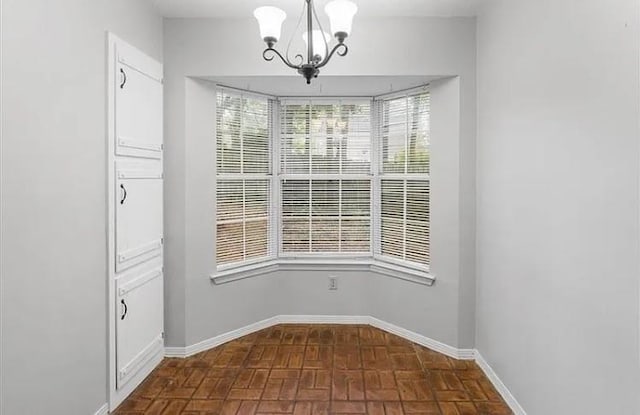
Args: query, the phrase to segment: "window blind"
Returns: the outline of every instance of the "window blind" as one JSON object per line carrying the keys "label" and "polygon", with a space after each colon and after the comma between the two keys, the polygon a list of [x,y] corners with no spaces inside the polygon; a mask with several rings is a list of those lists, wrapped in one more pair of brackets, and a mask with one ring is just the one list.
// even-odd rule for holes
{"label": "window blind", "polygon": [[283,174],[366,174],[370,173],[371,157],[371,113],[369,101],[338,101],[334,102],[312,101],[284,101],[281,106],[281,170]]}
{"label": "window blind", "polygon": [[429,174],[429,168],[430,96],[427,91],[416,95],[410,95],[388,100],[383,100],[379,106],[380,133],[382,148],[382,173],[394,173],[409,174],[416,173]]}
{"label": "window blind", "polygon": [[380,101],[377,105],[381,143],[380,206],[380,241],[378,254],[387,258],[428,266],[430,261],[430,193],[429,170],[430,97],[428,91]]}
{"label": "window blind", "polygon": [[217,92],[216,169],[216,262],[218,266],[256,260],[269,256],[270,238],[271,171],[270,154],[272,102],[267,99],[221,90]]}
{"label": "window blind", "polygon": [[286,254],[301,253],[370,253],[371,217],[371,105],[370,101],[358,100],[354,101],[286,101],[281,104],[281,136],[280,140],[281,168],[282,226],[281,251]]}

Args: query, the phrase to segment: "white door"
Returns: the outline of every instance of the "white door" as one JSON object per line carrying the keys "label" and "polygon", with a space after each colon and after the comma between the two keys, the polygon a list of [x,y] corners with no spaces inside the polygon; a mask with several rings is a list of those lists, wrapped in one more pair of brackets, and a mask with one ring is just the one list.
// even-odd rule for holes
{"label": "white door", "polygon": [[163,138],[162,130],[163,104],[162,96],[163,92],[161,75],[154,66],[146,57],[136,57],[135,51],[125,50],[119,52],[118,57],[116,88],[116,155],[131,156],[158,159],[162,158]]}
{"label": "white door", "polygon": [[116,322],[117,328],[117,382],[119,389],[123,386],[136,374],[147,365],[156,354],[163,349],[163,276],[161,266],[141,273],[132,274],[132,278],[119,278],[117,282],[117,291],[118,313]]}
{"label": "white door", "polygon": [[116,187],[116,228],[116,271],[119,272],[161,254],[163,241],[163,188],[162,171],[157,167],[151,169],[141,167],[137,170],[117,170]]}
{"label": "white door", "polygon": [[162,65],[111,34],[109,40],[109,184],[109,301],[110,313],[110,404],[113,411],[158,364],[164,356],[163,265],[163,108]]}

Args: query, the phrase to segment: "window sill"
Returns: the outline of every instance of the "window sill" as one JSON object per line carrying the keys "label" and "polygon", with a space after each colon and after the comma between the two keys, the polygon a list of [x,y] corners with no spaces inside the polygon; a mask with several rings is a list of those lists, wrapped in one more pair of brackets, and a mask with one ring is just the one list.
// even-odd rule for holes
{"label": "window sill", "polygon": [[286,259],[281,258],[230,269],[215,273],[210,277],[214,284],[220,285],[236,281],[259,276],[281,270],[315,271],[319,270],[338,271],[370,271],[378,274],[411,282],[422,285],[431,286],[435,283],[435,276],[427,272],[368,258],[363,259]]}

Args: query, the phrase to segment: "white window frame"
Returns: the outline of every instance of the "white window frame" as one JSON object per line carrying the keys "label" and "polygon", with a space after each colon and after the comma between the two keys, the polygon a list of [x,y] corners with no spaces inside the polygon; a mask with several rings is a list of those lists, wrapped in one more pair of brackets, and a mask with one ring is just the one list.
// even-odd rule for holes
{"label": "white window frame", "polygon": [[381,130],[382,125],[379,119],[380,107],[386,101],[401,98],[405,98],[423,92],[429,92],[429,85],[425,85],[419,87],[408,89],[374,97],[375,125],[375,148],[378,153],[377,162],[375,173],[376,181],[376,203],[377,211],[375,217],[376,222],[375,227],[378,233],[376,240],[376,248],[374,252],[374,260],[380,263],[386,263],[405,268],[428,274],[430,273],[430,266],[421,264],[384,255],[381,252],[381,206],[382,180],[401,180],[406,182],[412,180],[425,181],[431,184],[431,176],[430,169],[428,174],[420,173],[384,173],[382,156],[383,152],[383,146]]}
{"label": "white window frame", "polygon": [[[214,153],[215,164],[214,168],[216,200],[217,198],[217,184],[218,180],[268,180],[270,192],[269,191],[268,240],[268,252],[267,256],[221,265],[217,265],[217,200],[213,207],[214,211],[214,258],[216,275],[223,275],[236,272],[236,270],[240,270],[257,266],[273,261],[277,258],[277,250],[274,250],[273,241],[275,232],[273,217],[274,208],[278,205],[273,198],[275,176],[274,172],[275,166],[272,158],[270,159],[269,174],[223,173],[219,174],[217,166],[217,137],[213,136],[216,143]],[[273,134],[279,130],[274,127],[275,114],[279,109],[279,104],[277,104],[277,98],[269,95],[218,85],[217,92],[222,91],[240,95],[240,97],[253,97],[272,101],[273,107],[271,113],[272,121],[272,127],[270,132],[269,147],[269,154],[272,156],[278,146],[274,146],[274,139]]]}
{"label": "white window frame", "polygon": [[[422,91],[428,91],[428,85],[384,95],[372,97],[277,97],[219,85],[218,89],[226,89],[238,93],[273,100],[272,121],[272,129],[270,142],[271,164],[270,175],[269,256],[238,263],[217,267],[211,278],[215,284],[223,284],[280,270],[371,271],[380,274],[429,286],[436,281],[428,266],[421,266],[413,262],[392,258],[379,254],[381,243],[381,177],[391,178],[389,174],[382,175],[382,142],[381,138],[378,106],[384,100],[410,95]],[[332,102],[353,100],[370,102],[371,160],[369,174],[353,175],[332,174],[316,175],[283,174],[281,163],[281,102],[286,101],[325,101]],[[370,241],[369,252],[353,253],[282,253],[282,199],[281,184],[284,179],[319,180],[370,180]],[[216,182],[218,179],[216,162]],[[404,180],[407,175],[400,174]]]}
{"label": "white window frame", "polygon": [[[314,260],[321,259],[327,262],[334,260],[349,260],[360,261],[364,259],[373,258],[373,250],[374,244],[372,228],[373,224],[373,205],[372,201],[374,192],[373,177],[373,150],[371,154],[371,161],[368,173],[352,174],[347,175],[342,173],[332,174],[286,174],[282,172],[281,155],[281,139],[280,111],[283,102],[288,103],[298,102],[310,104],[324,102],[333,104],[352,101],[360,103],[369,102],[371,119],[373,115],[373,97],[354,97],[344,96],[342,97],[281,97],[278,101],[278,125],[273,137],[278,142],[273,146],[278,148],[278,159],[273,159],[277,164],[278,187],[285,180],[336,180],[341,183],[345,180],[366,180],[370,182],[370,237],[369,250],[361,252],[318,252],[314,253],[308,252],[284,252],[282,245],[283,236],[282,215],[282,195],[281,188],[278,189],[278,194],[273,196],[278,198],[278,242],[277,246],[278,258],[285,260],[297,260],[301,259]],[[374,124],[370,125],[370,147],[374,149]]]}

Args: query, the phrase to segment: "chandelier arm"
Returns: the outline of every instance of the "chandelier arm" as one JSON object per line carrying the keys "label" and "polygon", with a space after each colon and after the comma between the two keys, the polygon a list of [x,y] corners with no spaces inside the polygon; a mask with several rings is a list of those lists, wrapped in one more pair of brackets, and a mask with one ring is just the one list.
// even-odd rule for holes
{"label": "chandelier arm", "polygon": [[[273,48],[266,48],[263,52],[263,58],[267,61],[271,61],[277,56],[281,59],[284,64],[293,69],[300,69],[300,66],[296,65],[293,64],[275,49]],[[269,52],[270,53],[274,54],[272,56],[268,56]]]}
{"label": "chandelier arm", "polygon": [[[316,66],[317,70],[325,66],[336,52],[340,56],[344,56],[348,53],[348,49],[347,45],[343,43],[340,43],[335,46],[324,60]],[[344,51],[338,51],[341,47]]]}
{"label": "chandelier arm", "polygon": [[[295,35],[298,31],[300,28],[302,21],[303,18],[305,14],[305,9],[303,8],[302,12],[301,12],[295,29],[287,45],[286,53],[285,55],[288,61],[291,61],[290,56],[290,51],[291,45]],[[296,58],[300,57],[301,61],[299,65],[302,65],[304,62],[304,58],[299,54],[294,57]]]}
{"label": "chandelier arm", "polygon": [[298,67],[301,67],[304,63],[304,56],[303,58],[302,54],[297,54],[295,57],[295,58],[300,60],[300,64],[299,62]]}

